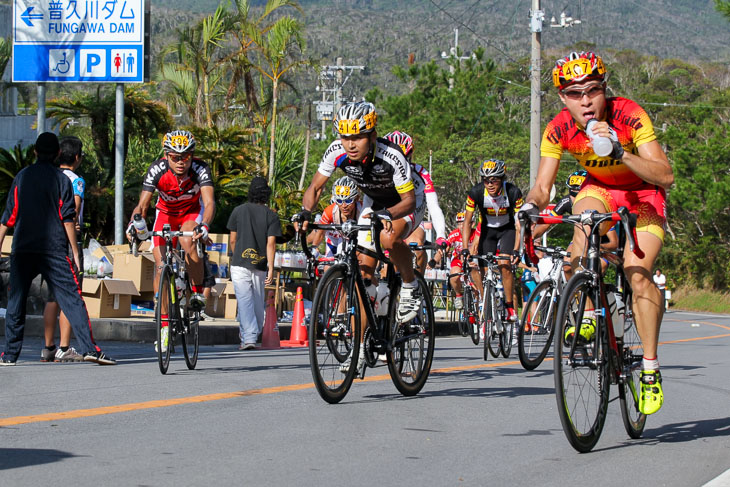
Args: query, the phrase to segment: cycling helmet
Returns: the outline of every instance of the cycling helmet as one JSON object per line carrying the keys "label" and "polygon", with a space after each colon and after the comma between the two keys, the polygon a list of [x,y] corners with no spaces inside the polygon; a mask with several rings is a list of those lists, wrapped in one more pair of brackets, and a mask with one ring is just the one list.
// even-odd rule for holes
{"label": "cycling helmet", "polygon": [[606,69],[600,56],[590,51],[586,52],[572,52],[567,56],[557,60],[552,72],[554,85],[561,90],[572,84],[590,80],[599,80],[603,81],[605,79]]}
{"label": "cycling helmet", "polygon": [[354,180],[346,176],[344,176],[335,181],[332,188],[332,202],[340,204],[349,204],[356,200],[359,195],[359,190]]}
{"label": "cycling helmet", "polygon": [[566,185],[571,193],[577,193],[585,180],[588,174],[586,170],[581,170],[576,171],[571,174],[566,181]]}
{"label": "cycling helmet", "polygon": [[194,151],[196,145],[196,141],[191,132],[184,130],[177,130],[165,134],[163,141],[163,147],[164,151],[169,152],[182,153]]}
{"label": "cycling helmet", "polygon": [[393,131],[384,136],[385,138],[392,142],[393,142],[400,146],[406,158],[410,161],[412,155],[413,149],[413,141],[410,135],[404,132],[397,131]]}
{"label": "cycling helmet", "polygon": [[340,136],[347,135],[353,135],[372,132],[376,126],[377,116],[375,107],[372,103],[366,102],[354,102],[345,104],[338,110],[337,114],[333,120],[334,129]]}
{"label": "cycling helmet", "polygon": [[462,223],[465,219],[465,212],[461,211],[463,212],[458,212],[456,215],[456,222],[458,223]]}
{"label": "cycling helmet", "polygon": [[496,159],[486,159],[482,164],[480,170],[480,174],[481,178],[500,177],[504,177],[505,173],[505,165],[504,161]]}

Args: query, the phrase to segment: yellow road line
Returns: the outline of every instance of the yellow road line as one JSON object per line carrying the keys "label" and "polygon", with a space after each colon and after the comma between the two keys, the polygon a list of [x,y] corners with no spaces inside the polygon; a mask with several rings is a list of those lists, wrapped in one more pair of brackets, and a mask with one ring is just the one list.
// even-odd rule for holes
{"label": "yellow road line", "polygon": [[[307,383],[230,392],[209,394],[170,399],[158,400],[87,409],[83,409],[34,415],[0,418],[0,427],[4,427],[25,424],[73,419],[97,416],[189,404],[199,403],[250,396],[270,394],[310,389],[315,386],[311,383]],[[433,369],[431,374],[444,374],[454,372],[508,366],[520,364],[519,360],[506,362],[491,363]],[[700,337],[660,342],[660,345],[712,339],[730,337],[730,333],[729,334]],[[357,382],[373,382],[391,380],[389,375],[368,376],[363,380]],[[707,322],[699,322],[704,324],[716,326],[730,330],[730,327]],[[553,360],[546,357],[546,361]]]}

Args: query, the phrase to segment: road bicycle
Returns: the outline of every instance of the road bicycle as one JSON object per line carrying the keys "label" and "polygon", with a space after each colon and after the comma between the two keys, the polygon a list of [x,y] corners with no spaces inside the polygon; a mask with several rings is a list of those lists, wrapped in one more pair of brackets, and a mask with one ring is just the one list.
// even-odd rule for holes
{"label": "road bicycle", "polygon": [[481,315],[479,306],[480,300],[478,290],[472,279],[472,272],[475,270],[465,261],[462,267],[462,271],[454,274],[449,274],[449,279],[456,276],[460,279],[463,291],[462,298],[462,308],[460,311],[458,324],[461,335],[465,337],[469,334],[475,346],[479,344],[480,340]]}
{"label": "road bicycle", "polygon": [[[410,322],[401,323],[396,320],[401,284],[400,276],[380,248],[378,237],[373,239],[374,251],[358,245],[358,232],[380,235],[382,223],[375,217],[371,225],[359,225],[350,221],[339,224],[310,224],[308,228],[339,232],[343,238],[343,251],[336,256],[336,261],[323,275],[317,286],[313,301],[309,329],[309,356],[313,379],[320,396],[329,403],[338,403],[346,396],[358,371],[359,347],[364,347],[365,367],[376,367],[384,354],[392,381],[401,394],[408,396],[416,395],[426,383],[432,364],[435,342],[435,321],[432,301],[426,280],[416,271],[416,279],[422,295],[420,311]],[[363,253],[376,258],[386,264],[387,305],[367,297],[366,284],[360,272],[358,253]],[[303,237],[302,247],[309,260],[313,257]],[[361,335],[361,320],[365,321],[364,335]],[[433,247],[425,245],[416,247],[423,250]],[[360,378],[364,378],[364,367]]]}
{"label": "road bicycle", "polygon": [[[559,217],[533,217],[533,222],[551,224],[567,222],[579,226],[586,234],[588,244],[579,261],[579,267],[565,287],[559,302],[556,323],[554,373],[557,405],[563,429],[570,444],[579,452],[588,452],[594,447],[600,437],[606,419],[610,384],[617,384],[623,422],[628,435],[633,439],[641,437],[647,417],[639,411],[640,373],[643,351],[635,325],[632,307],[632,291],[624,272],[622,255],[627,240],[631,251],[641,258],[644,254],[636,243],[635,227],[637,215],[631,214],[623,206],[615,212],[607,213],[586,212],[581,214]],[[603,222],[620,222],[619,246],[617,254],[603,253],[604,257],[615,267],[616,285],[605,284],[601,268],[600,229]],[[531,259],[535,259],[531,235],[524,229],[530,225],[523,221],[521,239]],[[585,321],[596,329],[592,333],[584,333],[582,327]],[[627,306],[621,306],[622,297]]]}
{"label": "road bicycle", "polygon": [[514,323],[508,319],[507,311],[505,305],[505,296],[501,278],[501,271],[499,267],[499,260],[511,261],[511,257],[490,254],[471,256],[471,259],[478,261],[480,266],[485,269],[483,280],[483,291],[481,309],[481,320],[484,325],[484,360],[488,360],[488,354],[495,358],[499,357],[500,352],[503,358],[508,358],[511,352]]}
{"label": "road bicycle", "polygon": [[541,364],[548,353],[551,346],[555,328],[555,320],[561,291],[567,282],[563,270],[565,260],[570,254],[560,247],[551,247],[535,246],[535,249],[544,252],[552,261],[552,267],[548,275],[540,281],[525,302],[518,329],[518,353],[521,364],[527,370],[533,370]]}
{"label": "road bicycle", "polygon": [[[201,320],[201,311],[190,304],[192,289],[185,259],[185,251],[180,246],[179,237],[193,237],[194,231],[171,231],[170,224],[165,224],[162,230],[149,233],[153,237],[160,237],[164,239],[163,263],[160,270],[158,291],[155,297],[155,314],[156,340],[155,344],[160,372],[166,375],[169,365],[171,354],[174,350],[174,344],[179,336],[181,342],[185,361],[189,370],[195,369],[199,352],[199,324]],[[202,244],[199,239],[196,243],[198,256],[202,258],[203,254]],[[136,256],[138,240],[134,238],[132,244],[132,252]],[[163,335],[167,327],[167,338]]]}

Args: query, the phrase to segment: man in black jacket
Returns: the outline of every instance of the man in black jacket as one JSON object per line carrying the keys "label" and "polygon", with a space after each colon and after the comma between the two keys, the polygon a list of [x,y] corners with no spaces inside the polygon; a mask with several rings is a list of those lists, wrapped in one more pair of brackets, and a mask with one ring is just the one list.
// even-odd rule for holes
{"label": "man in black jacket", "polygon": [[[0,247],[8,228],[14,228],[10,266],[10,281],[6,325],[6,342],[4,351],[0,356],[0,365],[15,365],[20,354],[23,341],[26,309],[25,304],[31,282],[39,273],[48,282],[62,310],[71,323],[85,361],[106,365],[116,365],[115,361],[103,353],[93,340],[90,321],[82,297],[78,278],[79,252],[76,240],[74,195],[70,181],[55,165],[60,149],[58,139],[54,133],[46,132],[39,135],[35,145],[36,163],[21,170],[16,176],[11,186],[5,210],[0,221]],[[66,255],[69,243],[72,249],[73,261]]]}

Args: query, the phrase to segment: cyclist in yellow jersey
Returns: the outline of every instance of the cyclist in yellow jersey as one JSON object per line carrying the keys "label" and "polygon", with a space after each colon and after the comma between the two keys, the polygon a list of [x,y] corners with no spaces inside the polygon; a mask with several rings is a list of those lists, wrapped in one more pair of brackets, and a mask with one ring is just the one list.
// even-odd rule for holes
{"label": "cyclist in yellow jersey", "polygon": [[[548,204],[550,189],[556,177],[562,153],[566,151],[573,155],[589,174],[575,200],[572,213],[577,214],[589,210],[604,212],[614,211],[621,206],[627,206],[631,212],[638,214],[637,231],[638,244],[645,254],[642,259],[630,252],[625,253],[625,270],[633,290],[633,308],[644,351],[641,377],[642,385],[639,408],[643,414],[656,413],[664,402],[657,356],[659,330],[663,312],[660,295],[651,278],[653,265],[662,247],[664,234],[666,189],[674,183],[673,172],[666,155],[656,139],[652,124],[644,110],[633,101],[623,98],[606,96],[606,69],[601,58],[593,52],[574,52],[557,61],[553,71],[553,80],[565,108],[546,126],[541,145],[541,158],[535,185],[529,193],[522,211],[533,214]],[[594,153],[592,140],[586,133],[586,125],[591,118],[598,120],[590,128],[594,135],[611,139],[612,152],[601,158]],[[574,249],[585,248],[586,239],[581,229],[576,229],[573,237]],[[592,324],[581,325],[580,335],[590,336]],[[573,256],[573,267],[577,266],[577,251]]]}

